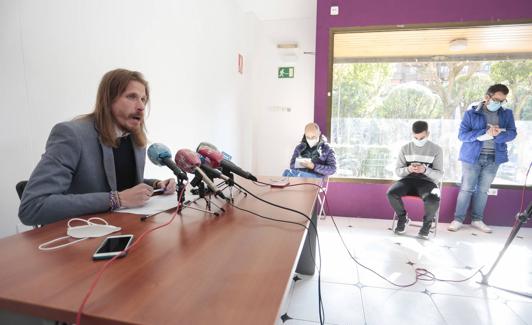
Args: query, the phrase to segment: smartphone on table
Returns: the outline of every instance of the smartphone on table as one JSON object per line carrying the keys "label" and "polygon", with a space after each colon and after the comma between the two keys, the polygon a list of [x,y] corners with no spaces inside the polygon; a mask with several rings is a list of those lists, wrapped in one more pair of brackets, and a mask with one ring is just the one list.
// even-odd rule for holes
{"label": "smartphone on table", "polygon": [[93,260],[97,260],[110,259],[119,254],[119,258],[123,257],[128,253],[123,251],[132,243],[134,235],[130,234],[126,235],[119,235],[106,237],[92,256]]}

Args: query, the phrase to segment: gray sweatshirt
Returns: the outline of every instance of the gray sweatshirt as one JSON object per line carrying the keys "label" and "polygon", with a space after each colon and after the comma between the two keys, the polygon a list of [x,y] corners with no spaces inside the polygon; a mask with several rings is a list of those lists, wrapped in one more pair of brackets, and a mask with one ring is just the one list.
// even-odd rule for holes
{"label": "gray sweatshirt", "polygon": [[[417,147],[412,141],[403,146],[400,151],[396,167],[396,174],[401,178],[415,178],[426,179],[436,184],[439,183],[443,176],[443,152],[441,147],[430,141],[428,141],[423,147]],[[415,162],[425,165],[426,169],[425,174],[413,173],[408,172],[408,166]]]}

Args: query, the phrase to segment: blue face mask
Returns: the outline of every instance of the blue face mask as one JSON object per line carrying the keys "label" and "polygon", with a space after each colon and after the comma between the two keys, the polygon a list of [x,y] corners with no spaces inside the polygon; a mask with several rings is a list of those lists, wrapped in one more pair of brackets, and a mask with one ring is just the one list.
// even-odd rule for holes
{"label": "blue face mask", "polygon": [[501,106],[501,103],[490,100],[488,104],[486,106],[489,111],[494,112],[498,110]]}

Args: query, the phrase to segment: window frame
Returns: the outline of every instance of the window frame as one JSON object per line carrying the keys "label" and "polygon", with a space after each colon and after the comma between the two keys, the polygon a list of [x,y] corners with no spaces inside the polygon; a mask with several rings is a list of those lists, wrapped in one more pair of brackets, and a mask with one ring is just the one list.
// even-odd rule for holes
{"label": "window frame", "polygon": [[[332,121],[333,68],[335,63],[334,56],[334,39],[336,34],[349,33],[357,33],[387,31],[390,32],[396,31],[419,30],[433,30],[482,27],[500,25],[511,25],[528,24],[532,23],[532,19],[516,19],[518,20],[486,21],[456,22],[421,24],[396,25],[361,26],[357,27],[349,27],[329,28],[329,35],[328,71],[327,90],[328,88],[327,99],[326,129],[323,133],[330,139],[331,137]],[[396,179],[380,179],[353,177],[333,177],[329,178],[333,182],[363,184],[391,184],[397,181]],[[490,188],[503,189],[522,189],[526,188],[526,184],[520,185],[498,184],[492,184]],[[460,182],[444,181],[442,186],[460,187]],[[486,56],[486,61],[490,57],[497,60],[497,56]],[[368,62],[365,60],[360,60],[359,63]],[[398,57],[394,59],[400,60]]]}

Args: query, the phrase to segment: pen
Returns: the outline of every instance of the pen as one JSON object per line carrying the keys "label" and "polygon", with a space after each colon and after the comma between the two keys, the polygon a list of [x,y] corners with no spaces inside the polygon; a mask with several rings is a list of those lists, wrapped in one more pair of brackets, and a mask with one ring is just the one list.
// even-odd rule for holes
{"label": "pen", "polygon": [[164,193],[165,189],[166,188],[157,188],[159,189],[155,189],[152,194],[152,196],[159,195],[163,193]]}

